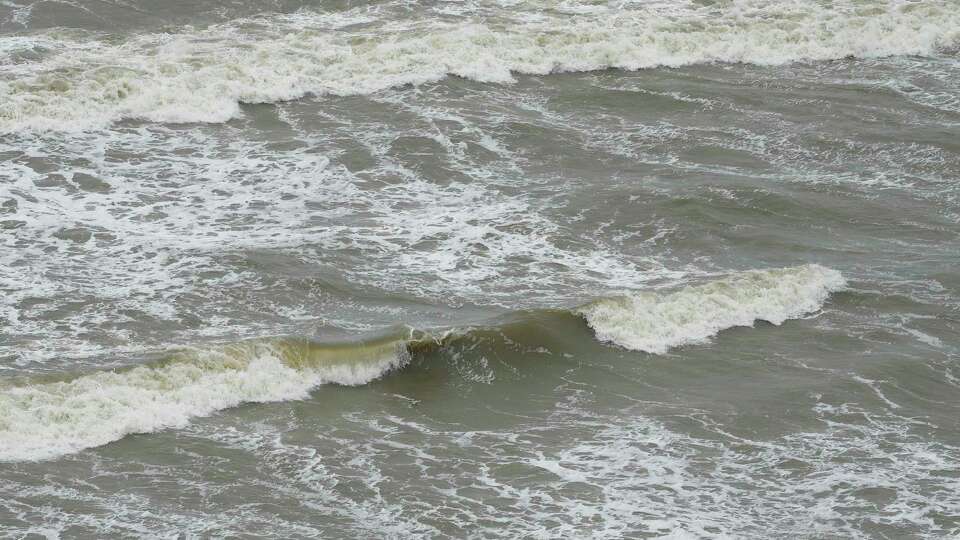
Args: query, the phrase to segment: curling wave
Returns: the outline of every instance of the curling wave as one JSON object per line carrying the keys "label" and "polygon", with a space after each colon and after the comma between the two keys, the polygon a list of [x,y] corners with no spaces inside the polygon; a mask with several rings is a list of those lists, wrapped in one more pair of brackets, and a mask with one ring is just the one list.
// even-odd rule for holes
{"label": "curling wave", "polygon": [[409,357],[407,343],[415,343],[410,337],[388,336],[376,340],[338,344],[317,344],[299,340],[257,340],[216,348],[181,351],[160,362],[121,370],[97,372],[62,381],[29,383],[0,389],[0,461],[17,461],[49,459],[117,440],[128,434],[152,432],[185,425],[191,419],[245,403],[304,399],[310,390],[321,384],[361,385],[405,364]]}
{"label": "curling wave", "polygon": [[570,311],[548,310],[513,314],[508,322],[432,333],[409,329],[368,340],[340,343],[318,343],[300,339],[260,339],[219,347],[179,351],[162,361],[119,370],[97,372],[59,380],[32,380],[0,387],[0,462],[49,459],[117,440],[128,434],[151,432],[184,425],[191,419],[245,403],[304,399],[312,389],[324,384],[363,385],[405,365],[413,358],[467,342],[488,341],[492,338],[513,343],[510,334],[539,335],[530,325],[560,328],[582,317],[601,341],[652,353],[661,353],[672,347],[702,341],[728,327],[751,325],[756,319],[777,323],[818,310],[831,292],[845,287],[841,273],[815,264],[791,268],[750,271],[665,294],[647,293],[598,300]]}
{"label": "curling wave", "polygon": [[437,81],[450,74],[482,82],[511,83],[514,73],[534,74],[619,68],[628,70],[712,62],[780,64],[798,61],[913,54],[929,55],[960,42],[960,10],[955,0],[918,2],[772,2],[764,0],[735,0],[705,7],[698,2],[649,3],[637,8],[574,14],[551,9],[523,10],[521,4],[486,14],[424,21],[366,20],[331,23],[331,16],[304,12],[244,19],[199,30],[184,28],[180,32],[119,37],[80,35],[58,31],[27,37],[2,38],[0,69],[0,131],[88,129],[126,118],[160,122],[223,122],[240,115],[239,104],[290,100],[310,94],[354,95],[368,94],[394,86]]}

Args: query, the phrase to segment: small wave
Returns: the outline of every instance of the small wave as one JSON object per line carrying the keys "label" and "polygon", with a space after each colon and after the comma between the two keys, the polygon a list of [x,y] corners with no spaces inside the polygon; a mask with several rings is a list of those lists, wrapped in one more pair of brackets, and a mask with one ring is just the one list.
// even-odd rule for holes
{"label": "small wave", "polygon": [[778,325],[785,321],[820,309],[830,293],[845,287],[845,281],[839,272],[815,264],[790,268],[749,271],[702,285],[691,286],[669,294],[643,293],[596,301],[581,308],[580,312],[601,341],[613,343],[632,350],[661,354],[673,347],[705,341],[724,329],[740,326],[752,326],[757,319]]}
{"label": "small wave", "polygon": [[599,340],[636,350],[660,354],[673,347],[702,341],[726,328],[752,325],[756,319],[778,323],[819,309],[830,293],[845,286],[841,273],[815,264],[792,268],[744,272],[727,278],[666,294],[646,293],[598,300],[574,310],[548,310],[515,313],[493,325],[453,329],[433,334],[411,329],[359,342],[319,343],[298,339],[260,339],[219,347],[180,351],[161,361],[124,369],[91,373],[59,380],[37,379],[0,387],[0,462],[50,459],[118,440],[129,434],[151,432],[185,425],[192,419],[245,403],[305,399],[310,391],[323,384],[364,385],[408,364],[412,358],[466,343],[471,350],[479,343],[516,342],[509,336],[543,337],[541,328],[561,329],[584,318]]}
{"label": "small wave", "polygon": [[[124,118],[161,122],[224,122],[240,115],[239,103],[260,103],[294,99],[309,95],[364,95],[395,86],[433,82],[452,74],[481,82],[510,83],[515,73],[543,74],[619,68],[628,70],[718,62],[772,65],[794,62],[912,54],[929,55],[960,43],[960,12],[952,1],[831,3],[738,0],[722,7],[701,6],[694,2],[656,3],[632,9],[607,10],[586,14],[563,14],[551,11],[496,10],[492,16],[465,16],[450,20],[428,18],[426,22],[391,20],[367,22],[359,27],[331,28],[322,14],[301,13],[297,17],[269,16],[173,33],[136,35],[125,38],[71,37],[60,31],[31,38],[44,46],[42,60],[0,69],[0,133],[21,130],[78,130],[99,127]],[[0,44],[0,51],[35,47],[28,38],[14,37],[11,45]]]}

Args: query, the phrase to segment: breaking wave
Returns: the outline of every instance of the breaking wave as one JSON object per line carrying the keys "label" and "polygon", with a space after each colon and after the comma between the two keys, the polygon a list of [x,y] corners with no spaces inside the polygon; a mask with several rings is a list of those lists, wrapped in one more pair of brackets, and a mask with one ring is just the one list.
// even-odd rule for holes
{"label": "breaking wave", "polygon": [[706,284],[688,287],[668,294],[642,293],[616,298],[599,300],[581,308],[580,312],[601,341],[613,343],[629,349],[660,354],[673,347],[702,342],[724,329],[740,326],[751,326],[757,320],[767,321],[776,325],[819,309],[831,293],[845,287],[845,281],[839,272],[816,264],[798,267],[772,270],[749,271]]}
{"label": "breaking wave", "polygon": [[410,21],[344,15],[342,22],[329,15],[304,12],[244,19],[200,29],[185,28],[175,32],[121,36],[86,35],[59,30],[0,39],[0,97],[0,133],[21,130],[63,130],[96,128],[124,118],[161,122],[224,122],[240,115],[239,104],[284,101],[310,95],[362,95],[401,85],[427,83],[452,75],[483,82],[510,83],[515,73],[538,74],[619,68],[628,70],[718,62],[772,65],[801,61],[913,54],[929,55],[960,42],[960,10],[954,2],[773,2],[757,0],[734,0],[706,6],[698,2],[645,3],[640,7],[571,13],[555,9],[524,10],[520,5],[481,14]]}
{"label": "breaking wave", "polygon": [[260,340],[211,349],[182,351],[161,362],[121,370],[97,372],[62,381],[17,385],[0,390],[0,462],[49,459],[117,440],[128,434],[151,432],[184,425],[191,419],[245,403],[305,399],[311,389],[322,384],[361,385],[405,364],[408,357],[403,337],[391,336],[377,340],[345,344],[317,344],[295,340]]}
{"label": "breaking wave", "polygon": [[700,342],[728,327],[751,325],[758,319],[776,324],[820,309],[830,293],[845,286],[841,273],[814,264],[791,268],[749,271],[701,285],[693,285],[668,294],[646,293],[598,300],[571,311],[548,310],[514,314],[512,322],[431,333],[409,329],[367,340],[339,343],[321,343],[289,338],[263,339],[216,347],[179,351],[160,361],[123,369],[90,373],[58,380],[34,379],[0,386],[0,462],[49,459],[115,441],[128,434],[151,432],[185,425],[191,419],[245,403],[305,399],[311,390],[323,384],[363,385],[405,366],[412,357],[443,349],[458,342],[503,337],[503,331],[521,331],[530,320],[556,326],[582,316],[600,340],[636,350],[659,354],[673,347]]}

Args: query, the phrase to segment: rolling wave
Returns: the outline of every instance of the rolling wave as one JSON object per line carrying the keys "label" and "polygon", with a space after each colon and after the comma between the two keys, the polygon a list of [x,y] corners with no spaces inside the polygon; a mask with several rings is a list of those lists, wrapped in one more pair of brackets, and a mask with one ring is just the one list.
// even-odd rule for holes
{"label": "rolling wave", "polygon": [[739,326],[750,326],[759,319],[776,325],[819,309],[831,293],[845,287],[845,281],[839,272],[816,264],[799,267],[758,271],[748,271],[702,285],[691,286],[669,294],[645,293],[633,294],[619,298],[601,299],[579,309],[600,341],[613,343],[628,349],[660,354],[673,347],[702,342],[724,329]]}
{"label": "rolling wave", "polygon": [[305,399],[311,390],[323,384],[364,385],[406,365],[412,358],[455,345],[496,336],[535,320],[559,326],[565,321],[582,317],[601,341],[640,351],[660,354],[669,348],[703,341],[727,327],[751,325],[758,319],[776,324],[818,310],[832,292],[845,287],[841,273],[815,264],[791,268],[748,271],[705,284],[689,286],[669,294],[645,293],[597,300],[570,311],[550,310],[514,314],[512,322],[490,327],[481,326],[431,333],[408,329],[366,340],[341,343],[319,343],[293,338],[259,339],[218,347],[179,351],[160,361],[119,370],[88,373],[59,380],[35,379],[0,386],[0,462],[49,459],[111,442],[133,433],[146,433],[185,425],[191,419],[245,403]]}
{"label": "rolling wave", "polygon": [[407,363],[406,340],[401,336],[389,336],[377,340],[346,344],[313,344],[299,340],[257,340],[215,348],[182,351],[160,362],[120,370],[96,372],[61,381],[20,384],[0,390],[0,462],[48,459],[117,440],[128,434],[151,432],[184,425],[191,419],[244,403],[282,401],[306,398],[311,389],[323,384],[361,385]]}
{"label": "rolling wave", "polygon": [[397,86],[430,82],[452,75],[483,82],[510,83],[514,74],[544,74],[617,68],[626,70],[716,62],[774,65],[793,62],[896,55],[929,55],[960,42],[960,11],[954,0],[922,2],[773,2],[757,0],[735,0],[712,5],[691,2],[649,3],[633,9],[609,9],[594,13],[565,13],[555,10],[525,11],[515,6],[482,16],[440,17],[426,21],[364,20],[333,24],[329,15],[300,12],[296,16],[276,15],[239,20],[202,29],[185,28],[176,32],[122,36],[79,35],[61,30],[0,39],[0,88],[0,133],[22,130],[81,130],[104,126],[124,118],[160,122],[224,122],[240,115],[239,103],[277,102],[312,95],[364,95]]}

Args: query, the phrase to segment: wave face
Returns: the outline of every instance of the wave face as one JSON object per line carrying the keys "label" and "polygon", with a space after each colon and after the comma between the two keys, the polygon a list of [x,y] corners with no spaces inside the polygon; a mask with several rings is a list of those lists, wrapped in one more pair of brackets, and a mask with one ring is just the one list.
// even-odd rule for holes
{"label": "wave face", "polygon": [[260,341],[243,343],[216,349],[184,351],[158,364],[140,366],[124,370],[96,372],[65,381],[21,385],[0,390],[0,461],[23,461],[49,459],[115,441],[129,434],[150,432],[186,425],[189,420],[244,403],[281,401],[305,398],[310,390],[321,384],[361,385],[405,364],[407,360],[405,340],[399,337],[389,337],[380,340],[355,344],[321,345],[291,340]]}
{"label": "wave face", "polygon": [[562,5],[530,12],[517,5],[481,12],[413,21],[377,16],[374,9],[334,16],[307,12],[242,19],[197,30],[186,28],[175,32],[118,37],[56,31],[0,39],[0,111],[0,133],[21,130],[79,130],[99,127],[124,118],[161,122],[224,122],[240,115],[239,104],[285,101],[310,94],[363,95],[399,85],[427,83],[452,75],[483,82],[510,83],[514,73],[533,74],[618,68],[626,70],[714,62],[736,62],[769,65],[800,61],[897,55],[931,55],[960,41],[960,10],[955,2],[775,2],[755,0],[730,0],[706,6],[698,2],[656,2],[629,9]]}
{"label": "wave face", "polygon": [[[111,442],[133,433],[145,433],[184,425],[191,419],[245,403],[304,399],[311,390],[322,384],[363,385],[407,364],[412,355],[424,354],[463,341],[490,341],[490,328],[474,327],[433,334],[415,331],[358,342],[326,344],[291,339],[259,340],[216,348],[183,351],[163,361],[122,370],[97,372],[62,381],[29,383],[0,389],[0,462],[49,459]],[[517,314],[520,319],[493,329],[499,340],[510,326],[520,328],[527,322],[542,319],[554,324],[560,318],[583,316],[600,341],[614,343],[629,349],[660,353],[678,345],[700,342],[726,328],[751,325],[757,319],[778,323],[819,309],[830,293],[845,286],[841,273],[817,265],[749,272],[664,295],[651,293],[599,300],[572,311],[547,311]]]}
{"label": "wave face", "polygon": [[778,325],[785,321],[820,309],[830,293],[842,289],[846,283],[839,272],[817,265],[807,265],[798,267],[772,270],[749,271],[703,285],[691,286],[669,294],[641,293],[614,299],[603,299],[587,305],[580,311],[599,340],[616,344],[628,349],[661,354],[673,347],[702,342],[725,329],[740,326],[752,326],[757,319]]}

